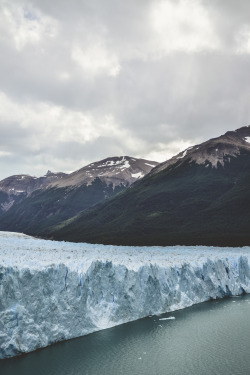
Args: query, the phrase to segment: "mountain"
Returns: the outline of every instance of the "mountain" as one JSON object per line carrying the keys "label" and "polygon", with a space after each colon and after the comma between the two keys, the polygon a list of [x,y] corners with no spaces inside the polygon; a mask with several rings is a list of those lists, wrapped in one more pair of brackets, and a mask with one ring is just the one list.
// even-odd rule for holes
{"label": "mountain", "polygon": [[155,168],[153,173],[157,173],[177,163],[180,165],[184,164],[188,159],[190,162],[194,161],[198,165],[203,165],[206,167],[210,166],[216,168],[220,166],[224,166],[226,162],[230,162],[231,158],[235,158],[243,152],[245,151],[249,151],[250,147],[250,125],[236,130],[237,131],[229,131],[223,135],[219,137],[209,140],[199,145],[189,147],[185,150],[167,161],[160,164]]}
{"label": "mountain", "polygon": [[232,246],[250,245],[250,125],[234,131],[230,131],[219,137],[189,148],[165,162],[158,165],[148,174],[125,191],[101,204],[77,216],[69,223],[61,223],[59,227],[54,227],[50,234],[54,239],[98,243],[128,245],[207,245]]}
{"label": "mountain", "polygon": [[32,194],[33,191],[47,187],[50,184],[61,179],[67,175],[64,173],[53,173],[49,170],[46,175],[38,178],[23,174],[21,175],[14,175],[6,178],[0,182],[0,215],[7,211],[14,205]]}
{"label": "mountain", "polygon": [[58,224],[62,221],[69,220],[80,212],[114,195],[123,190],[147,174],[154,167],[159,164],[156,162],[133,158],[126,156],[109,158],[88,165],[75,172],[68,174],[59,173],[54,174],[49,171],[44,177],[37,178],[24,175],[16,176],[12,176],[0,182],[0,193],[2,212],[0,220],[0,227],[2,230],[19,231],[34,235],[48,235],[51,226]]}
{"label": "mountain", "polygon": [[66,176],[63,179],[52,182],[50,186],[63,187],[81,186],[83,184],[89,185],[97,178],[107,185],[112,184],[113,187],[122,185],[126,187],[144,176],[151,171],[151,169],[159,164],[158,162],[150,161],[142,159],[138,159],[127,156],[123,156],[119,157],[111,157],[88,165]]}

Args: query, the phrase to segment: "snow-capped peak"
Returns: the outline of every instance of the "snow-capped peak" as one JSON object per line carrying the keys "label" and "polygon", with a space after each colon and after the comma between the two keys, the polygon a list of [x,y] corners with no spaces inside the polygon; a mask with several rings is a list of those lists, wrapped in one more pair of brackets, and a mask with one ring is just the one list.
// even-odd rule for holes
{"label": "snow-capped peak", "polygon": [[250,151],[250,126],[246,126],[241,128],[234,131],[229,131],[223,135],[219,137],[211,139],[199,145],[194,146],[188,148],[165,162],[160,164],[152,173],[156,173],[172,165],[176,165],[177,168],[181,163],[188,161],[190,163],[194,162],[199,165],[203,165],[207,167],[210,165],[212,167],[217,168],[219,164],[223,166],[227,162],[241,154],[242,150],[246,150]]}
{"label": "snow-capped peak", "polygon": [[100,161],[92,163],[70,174],[63,179],[57,182],[53,182],[52,185],[60,187],[73,186],[78,186],[82,184],[91,184],[97,178],[98,178],[107,184],[113,186],[122,185],[126,186],[130,185],[138,179],[143,177],[150,172],[152,168],[158,165],[159,163],[153,161],[147,160],[142,159],[132,158],[128,156],[121,156],[117,157],[110,157]]}

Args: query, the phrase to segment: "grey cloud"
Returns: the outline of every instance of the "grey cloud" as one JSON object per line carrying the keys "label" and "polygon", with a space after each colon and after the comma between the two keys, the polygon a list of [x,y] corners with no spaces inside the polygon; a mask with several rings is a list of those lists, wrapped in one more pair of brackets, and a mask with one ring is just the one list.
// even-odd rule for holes
{"label": "grey cloud", "polygon": [[[157,152],[160,143],[166,146],[166,156],[174,141],[195,142],[205,140],[249,123],[249,54],[236,53],[236,34],[248,21],[250,6],[246,1],[203,0],[199,2],[208,16],[220,48],[197,51],[170,50],[166,52],[154,44],[160,40],[154,36],[150,22],[150,8],[161,2],[152,0],[126,1],[66,1],[33,0],[28,3],[12,0],[12,12],[24,3],[23,16],[29,22],[36,22],[38,17],[47,17],[48,24],[55,22],[56,32],[54,36],[42,35],[39,42],[29,41],[18,51],[9,29],[0,39],[1,56],[0,69],[0,92],[7,96],[16,112],[9,116],[4,108],[0,109],[0,148],[1,178],[14,173],[42,174],[48,169],[67,171],[80,168],[81,164],[114,155],[123,154],[147,156],[147,152]],[[117,126],[116,133],[109,129],[83,144],[77,138],[61,141],[62,131],[58,122],[64,120],[53,112],[61,110],[73,118],[76,111],[93,118],[92,133],[96,133],[105,116],[112,116]],[[85,69],[85,61],[77,63],[72,57],[72,51],[75,45],[82,49],[82,58],[97,45],[104,50],[97,59],[116,57],[120,67],[119,73],[111,76],[109,64],[91,73],[91,64]],[[19,123],[28,112],[30,119],[26,127]],[[43,112],[43,103],[51,108],[51,117]],[[31,113],[33,106],[41,111],[38,117]],[[9,152],[12,156],[1,156],[1,151]],[[74,128],[76,124],[67,123],[69,128]],[[177,6],[181,1],[171,2]],[[57,130],[48,131],[49,126]],[[37,147],[31,147],[33,143],[37,143]]]}

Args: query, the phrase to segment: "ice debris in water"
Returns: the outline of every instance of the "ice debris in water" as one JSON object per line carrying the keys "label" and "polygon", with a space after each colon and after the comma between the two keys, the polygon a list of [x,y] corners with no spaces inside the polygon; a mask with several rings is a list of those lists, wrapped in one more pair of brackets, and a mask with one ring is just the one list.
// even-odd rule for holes
{"label": "ice debris in water", "polygon": [[171,316],[170,317],[158,319],[161,321],[170,320],[175,320],[175,317]]}
{"label": "ice debris in water", "polygon": [[169,312],[211,299],[250,293],[250,274],[249,265],[250,251],[248,247],[240,248],[186,247],[182,246],[168,247],[127,247],[46,241],[15,233],[0,232],[0,358],[10,357],[44,347],[58,341],[80,336],[102,329],[110,327],[147,316],[158,315]]}

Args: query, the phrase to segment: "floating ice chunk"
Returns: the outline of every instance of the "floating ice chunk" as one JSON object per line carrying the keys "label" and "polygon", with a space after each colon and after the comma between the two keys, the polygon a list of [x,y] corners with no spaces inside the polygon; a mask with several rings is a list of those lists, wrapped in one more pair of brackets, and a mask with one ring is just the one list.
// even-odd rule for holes
{"label": "floating ice chunk", "polygon": [[169,320],[173,320],[177,319],[173,316],[170,316],[170,317],[158,319],[161,321]]}
{"label": "floating ice chunk", "polygon": [[159,326],[159,320],[166,320],[175,318],[170,316],[162,318],[162,313],[171,312],[206,300],[238,295],[250,291],[250,248],[223,248],[182,246],[168,247],[132,247],[46,241],[15,233],[0,232],[0,327],[1,331],[0,358],[10,357],[37,349],[58,341],[85,335],[98,330],[110,327],[154,314],[153,322]]}

